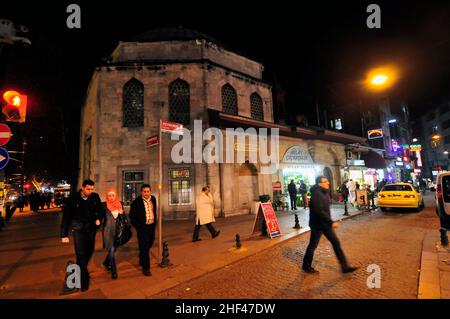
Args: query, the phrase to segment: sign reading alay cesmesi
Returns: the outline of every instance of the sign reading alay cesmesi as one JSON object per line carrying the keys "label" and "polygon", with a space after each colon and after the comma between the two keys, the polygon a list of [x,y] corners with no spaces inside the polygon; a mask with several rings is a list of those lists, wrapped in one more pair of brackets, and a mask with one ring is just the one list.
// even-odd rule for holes
{"label": "sign reading alay cesmesi", "polygon": [[275,212],[274,213],[273,207],[271,201],[266,203],[261,203],[259,206],[258,211],[256,215],[252,234],[259,233],[265,235],[266,233],[272,238],[277,237],[282,235],[280,229]]}
{"label": "sign reading alay cesmesi", "polygon": [[371,130],[368,131],[368,139],[372,139],[381,138],[383,137],[383,131],[380,127],[379,129],[375,129]]}
{"label": "sign reading alay cesmesi", "polygon": [[9,141],[11,136],[11,132],[9,127],[5,124],[0,124],[0,146],[2,146],[6,145]]}
{"label": "sign reading alay cesmesi", "polygon": [[183,125],[178,123],[166,121],[161,121],[161,130],[162,132],[173,133],[177,133],[182,134],[183,126]]}

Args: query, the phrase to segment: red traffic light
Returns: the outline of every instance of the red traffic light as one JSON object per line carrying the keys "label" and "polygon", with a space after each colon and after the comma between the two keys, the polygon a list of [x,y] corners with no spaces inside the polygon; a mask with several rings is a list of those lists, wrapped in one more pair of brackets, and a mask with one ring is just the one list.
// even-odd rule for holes
{"label": "red traffic light", "polygon": [[2,110],[6,117],[6,121],[15,122],[25,122],[26,114],[27,100],[27,96],[19,93],[20,92],[9,90],[11,91],[6,91],[3,95],[3,99],[8,103]]}

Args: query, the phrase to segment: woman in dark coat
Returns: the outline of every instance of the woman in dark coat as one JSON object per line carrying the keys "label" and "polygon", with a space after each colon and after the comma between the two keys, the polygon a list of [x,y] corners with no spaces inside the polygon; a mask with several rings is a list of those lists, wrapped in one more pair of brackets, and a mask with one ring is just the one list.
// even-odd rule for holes
{"label": "woman in dark coat", "polygon": [[105,217],[103,223],[103,245],[108,253],[105,260],[103,264],[106,267],[107,271],[110,271],[112,275],[112,279],[117,279],[118,277],[116,264],[115,259],[115,253],[118,248],[114,246],[114,242],[116,235],[117,230],[116,227],[116,221],[119,215],[120,214],[124,214],[123,203],[119,201],[117,193],[115,190],[109,190],[107,194],[106,200],[103,204],[105,213]]}

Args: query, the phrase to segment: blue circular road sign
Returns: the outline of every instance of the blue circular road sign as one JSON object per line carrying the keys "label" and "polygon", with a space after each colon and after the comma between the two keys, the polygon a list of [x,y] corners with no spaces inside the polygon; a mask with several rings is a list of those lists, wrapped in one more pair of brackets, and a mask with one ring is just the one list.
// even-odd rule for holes
{"label": "blue circular road sign", "polygon": [[3,148],[0,148],[0,169],[4,169],[7,165],[9,161],[9,155],[7,150]]}

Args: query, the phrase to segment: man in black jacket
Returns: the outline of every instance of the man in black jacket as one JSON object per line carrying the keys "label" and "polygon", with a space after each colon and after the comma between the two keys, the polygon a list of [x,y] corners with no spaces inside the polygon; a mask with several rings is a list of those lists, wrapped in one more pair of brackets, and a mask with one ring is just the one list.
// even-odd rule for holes
{"label": "man in black jacket", "polygon": [[101,223],[104,213],[99,195],[94,192],[94,182],[91,180],[85,180],[82,185],[82,189],[70,197],[64,209],[61,227],[61,237],[63,243],[69,243],[69,227],[71,226],[74,239],[74,244],[77,264],[80,268],[81,274],[81,291],[89,290],[89,280],[88,265],[89,261],[92,256],[95,249],[95,240],[96,232]]}
{"label": "man in black jacket", "polygon": [[141,187],[141,196],[137,197],[131,204],[129,217],[132,224],[136,228],[139,247],[139,261],[145,276],[151,276],[150,265],[150,256],[149,254],[155,238],[155,230],[157,223],[157,209],[156,198],[151,195],[151,188],[149,184],[143,184]]}
{"label": "man in black jacket", "polygon": [[293,210],[297,210],[296,204],[297,190],[296,186],[293,179],[288,186],[288,192],[290,197],[291,209]]}
{"label": "man in black jacket", "polygon": [[316,177],[316,185],[311,188],[310,213],[310,218],[309,225],[311,229],[311,234],[310,241],[305,254],[303,262],[303,270],[308,273],[315,273],[319,272],[312,267],[314,252],[318,245],[322,234],[331,242],[336,255],[341,265],[342,272],[346,273],[355,271],[358,268],[349,266],[342,250],[334,229],[340,225],[331,219],[329,188],[330,186],[327,178],[323,176]]}

